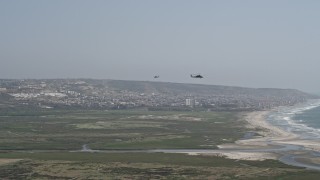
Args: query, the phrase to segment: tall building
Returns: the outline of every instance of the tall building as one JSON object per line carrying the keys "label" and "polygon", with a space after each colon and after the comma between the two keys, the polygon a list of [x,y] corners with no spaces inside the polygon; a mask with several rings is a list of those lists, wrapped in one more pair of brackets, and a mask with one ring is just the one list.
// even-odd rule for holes
{"label": "tall building", "polygon": [[196,100],[192,99],[188,98],[190,99],[186,99],[186,106],[194,107],[195,105],[195,101]]}

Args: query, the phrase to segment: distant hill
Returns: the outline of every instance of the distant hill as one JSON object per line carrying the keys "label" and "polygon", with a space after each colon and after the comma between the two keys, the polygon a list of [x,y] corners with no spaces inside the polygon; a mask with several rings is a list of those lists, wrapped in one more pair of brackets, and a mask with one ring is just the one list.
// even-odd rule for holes
{"label": "distant hill", "polygon": [[303,102],[309,99],[319,98],[318,96],[292,89],[258,88],[251,88],[227,86],[162,82],[138,81],[112,80],[80,79],[38,79],[16,80],[0,80],[0,88],[2,88],[2,92],[0,92],[0,107],[21,106],[47,108],[64,108],[68,107],[75,108],[106,109],[120,109],[142,107],[157,109],[167,108],[172,109],[200,108],[214,110],[261,110],[268,109],[279,106],[288,106]]}
{"label": "distant hill", "polygon": [[221,96],[244,95],[262,97],[266,96],[283,97],[303,97],[309,99],[319,98],[319,96],[306,93],[298,90],[292,89],[263,88],[250,88],[231,86],[212,85],[194,84],[177,83],[163,82],[139,81],[113,80],[85,80],[94,84],[102,84],[110,88],[120,90],[124,90],[141,93],[151,93],[149,92],[164,94],[162,93],[173,95],[187,95],[185,94],[194,95],[200,95],[213,96],[211,95]]}

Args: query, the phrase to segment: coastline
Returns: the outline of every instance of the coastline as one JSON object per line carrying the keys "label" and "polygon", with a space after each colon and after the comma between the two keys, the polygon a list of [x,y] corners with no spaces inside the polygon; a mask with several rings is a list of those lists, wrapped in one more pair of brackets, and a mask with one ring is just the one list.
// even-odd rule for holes
{"label": "coastline", "polygon": [[284,143],[290,141],[295,141],[299,139],[299,135],[284,130],[267,122],[266,117],[271,111],[254,111],[256,112],[251,112],[246,115],[245,120],[248,123],[247,126],[250,130],[251,129],[262,136],[249,139],[235,141],[237,145],[251,145],[266,146],[270,145],[270,142]]}
{"label": "coastline", "polygon": [[257,132],[263,135],[263,137],[245,140],[240,140],[236,142],[236,144],[241,145],[249,145],[255,143],[261,145],[265,145],[266,143],[271,141],[275,144],[287,144],[301,146],[307,150],[319,151],[320,153],[320,140],[312,139],[303,139],[300,135],[292,133],[293,132],[288,132],[282,129],[267,122],[266,117],[270,112],[271,111],[263,111],[259,112],[253,112],[248,114],[245,120],[248,122],[249,126],[251,126],[255,128],[260,128],[263,130]]}
{"label": "coastline", "polygon": [[218,146],[221,151],[219,155],[224,156],[231,159],[248,160],[263,160],[270,159],[279,160],[287,164],[295,166],[304,167],[309,169],[313,169],[320,170],[320,140],[308,139],[303,139],[297,134],[291,133],[293,132],[288,132],[280,128],[269,123],[266,119],[267,115],[273,111],[254,111],[246,114],[244,118],[247,127],[251,130],[261,136],[255,136],[250,139],[239,140],[232,144],[225,144]]}

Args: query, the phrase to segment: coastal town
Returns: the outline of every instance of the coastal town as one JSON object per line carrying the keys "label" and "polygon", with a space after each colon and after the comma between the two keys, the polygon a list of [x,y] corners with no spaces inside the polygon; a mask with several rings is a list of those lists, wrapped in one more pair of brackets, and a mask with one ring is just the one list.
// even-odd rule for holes
{"label": "coastal town", "polygon": [[284,89],[260,89],[205,85],[187,84],[157,82],[139,81],[100,80],[86,79],[42,79],[10,80],[2,79],[0,82],[0,89],[1,101],[14,102],[22,106],[34,106],[42,108],[62,108],[69,107],[91,109],[118,109],[141,108],[148,108],[151,110],[189,110],[197,109],[208,110],[233,110],[237,111],[250,110],[264,110],[279,106],[288,106],[303,102],[311,98],[316,98],[313,96],[296,90]]}

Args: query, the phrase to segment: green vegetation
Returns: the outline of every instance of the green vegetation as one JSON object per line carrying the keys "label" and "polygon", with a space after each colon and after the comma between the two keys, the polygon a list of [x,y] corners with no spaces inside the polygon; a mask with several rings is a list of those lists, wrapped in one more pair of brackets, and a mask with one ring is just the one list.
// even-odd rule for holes
{"label": "green vegetation", "polygon": [[[223,112],[216,113],[208,112],[161,112],[141,111],[137,110],[135,111],[88,111],[84,112],[78,111],[57,111],[23,112],[13,112],[0,114],[0,150],[80,150],[82,145],[86,144],[93,149],[144,149],[167,148],[216,148],[216,145],[227,142],[232,142],[243,135],[246,129],[240,127],[240,121],[237,121],[239,114]],[[230,132],[230,128],[235,130]]]}
{"label": "green vegetation", "polygon": [[227,159],[220,157],[192,156],[181,154],[149,153],[75,153],[61,152],[59,153],[0,153],[0,158],[23,159],[18,162],[0,166],[0,178],[21,179],[69,179],[73,178],[82,179],[172,179],[271,179],[282,179],[301,178],[314,179],[320,175],[320,173],[315,171],[307,171],[302,169],[289,166],[273,160],[263,161],[240,161]]}
{"label": "green vegetation", "polygon": [[25,111],[12,111],[0,112],[0,179],[130,179],[271,179],[286,179],[303,178],[312,179],[320,176],[320,172],[310,171],[286,165],[274,160],[262,161],[242,161],[213,156],[192,156],[184,154],[156,153],[110,153],[69,152],[73,150],[80,150],[85,144],[92,149],[147,149],[168,148],[172,149],[187,148],[204,148],[215,149],[217,145],[228,142],[232,142],[240,138],[245,134],[246,130],[242,124],[241,118],[242,114],[233,112],[177,112],[136,110],[128,111],[89,111],[67,110],[53,110]]}

